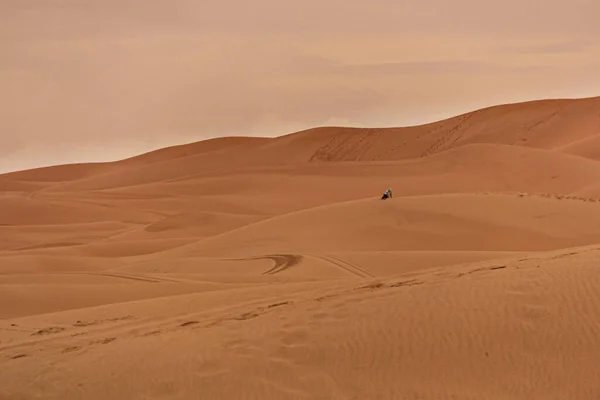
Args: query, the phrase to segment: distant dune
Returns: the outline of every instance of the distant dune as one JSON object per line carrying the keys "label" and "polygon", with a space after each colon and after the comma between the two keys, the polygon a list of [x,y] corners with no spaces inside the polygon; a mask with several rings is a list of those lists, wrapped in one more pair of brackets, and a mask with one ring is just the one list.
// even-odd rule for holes
{"label": "distant dune", "polygon": [[[600,288],[600,126],[600,97],[574,100],[545,100],[491,107],[422,126],[395,128],[321,127],[274,138],[226,137],[161,149],[115,162],[52,166],[0,175],[0,399],[144,399],[148,398],[349,399],[596,399],[600,393],[596,356],[600,351],[600,302],[595,295]],[[380,195],[391,186],[394,198],[382,202]]]}

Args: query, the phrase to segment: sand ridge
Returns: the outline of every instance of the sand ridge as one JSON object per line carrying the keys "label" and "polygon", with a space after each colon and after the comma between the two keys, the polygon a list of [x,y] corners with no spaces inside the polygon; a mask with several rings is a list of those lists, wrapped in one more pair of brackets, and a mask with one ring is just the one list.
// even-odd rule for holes
{"label": "sand ridge", "polygon": [[[600,391],[597,369],[598,337],[600,275],[595,267],[600,256],[600,162],[595,144],[600,128],[600,98],[537,101],[491,107],[422,126],[399,128],[320,127],[273,138],[220,138],[157,150],[116,162],[64,165],[0,174],[0,399],[86,399],[205,398],[287,399],[472,399],[596,399]],[[395,196],[383,202],[379,197],[390,186]]]}

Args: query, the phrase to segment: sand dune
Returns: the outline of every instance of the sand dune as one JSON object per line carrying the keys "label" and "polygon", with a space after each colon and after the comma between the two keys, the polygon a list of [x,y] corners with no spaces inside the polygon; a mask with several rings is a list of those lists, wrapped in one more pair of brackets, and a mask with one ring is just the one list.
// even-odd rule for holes
{"label": "sand dune", "polygon": [[[538,101],[487,108],[423,126],[379,129],[321,127],[274,138],[220,138],[158,150],[115,162],[54,166],[0,175],[0,399],[136,399],[159,398],[336,399],[596,399],[600,393],[597,367],[600,276],[595,268],[600,258],[600,151],[598,146],[600,98]],[[378,198],[387,187],[394,188],[394,198],[382,201]]]}
{"label": "sand dune", "polygon": [[580,140],[572,142],[566,145],[557,149],[563,152],[580,156],[585,157],[596,160],[600,160],[600,126],[598,130],[599,133],[591,136],[587,136]]}
{"label": "sand dune", "polygon": [[23,250],[35,248],[47,248],[60,245],[73,245],[73,243],[81,244],[95,241],[107,238],[120,232],[126,232],[137,225],[128,224],[120,222],[108,222],[77,223],[44,225],[8,225],[0,226],[0,235],[3,239],[0,250]]}
{"label": "sand dune", "polygon": [[168,253],[163,257],[198,255],[220,256],[230,254],[264,254],[276,252],[353,251],[443,250],[508,251],[536,251],[596,243],[600,241],[600,215],[596,215],[600,203],[583,200],[552,197],[517,195],[475,195],[456,194],[409,197],[405,197],[384,202],[377,199],[360,200],[318,207],[268,219],[216,236]]}
{"label": "sand dune", "polygon": [[1,348],[6,366],[10,365],[10,379],[2,379],[2,395],[23,398],[36,395],[48,398],[104,398],[191,397],[199,393],[208,398],[400,398],[562,398],[593,399],[599,390],[594,352],[600,345],[597,337],[599,305],[594,295],[600,288],[596,267],[598,248],[588,252],[562,253],[502,264],[483,263],[363,283],[288,284],[232,290],[222,290],[29,317],[11,319],[13,325],[5,328]]}
{"label": "sand dune", "polygon": [[141,181],[132,180],[131,184],[168,179],[176,168],[186,166],[197,174],[242,167],[264,166],[323,161],[363,161],[408,159],[427,156],[469,144],[481,143],[513,145],[547,149],[561,148],[597,135],[600,128],[600,115],[596,112],[600,106],[600,97],[584,99],[536,101],[486,108],[435,123],[414,127],[369,129],[334,127],[316,128],[271,139],[263,138],[231,138],[213,139],[192,144],[163,149],[114,163],[84,164],[51,167],[7,174],[7,178],[19,181],[62,181],[84,176],[99,175],[117,176],[123,167],[136,166],[141,169],[138,177]]}

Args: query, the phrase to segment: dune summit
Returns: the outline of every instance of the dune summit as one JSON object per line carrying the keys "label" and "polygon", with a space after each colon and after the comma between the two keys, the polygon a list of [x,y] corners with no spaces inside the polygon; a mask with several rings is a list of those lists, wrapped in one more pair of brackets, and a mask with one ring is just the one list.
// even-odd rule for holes
{"label": "dune summit", "polygon": [[[274,138],[228,137],[161,149],[116,162],[61,165],[0,175],[0,399],[12,399],[473,399],[597,399],[599,395],[600,291],[600,98],[536,101],[491,107],[422,126],[372,129],[321,127]],[[394,198],[382,201],[380,195],[391,186]]]}

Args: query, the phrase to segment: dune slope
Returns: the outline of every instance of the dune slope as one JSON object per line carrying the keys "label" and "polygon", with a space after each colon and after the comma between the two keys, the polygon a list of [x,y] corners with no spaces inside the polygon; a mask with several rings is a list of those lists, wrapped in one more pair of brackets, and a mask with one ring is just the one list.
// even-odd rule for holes
{"label": "dune slope", "polygon": [[357,398],[379,398],[436,399],[440,398],[517,399],[575,398],[594,399],[600,389],[594,354],[600,350],[597,332],[600,304],[594,295],[600,288],[600,280],[594,266],[600,254],[597,247],[552,253],[505,263],[483,263],[418,273],[369,283],[290,284],[179,296],[17,319],[4,331],[1,346],[3,373],[0,377],[0,394],[8,398],[27,398],[36,395],[45,398],[120,398],[139,399],[151,397],[185,398],[200,393],[209,398],[285,399],[312,398],[346,399]]}
{"label": "dune slope", "polygon": [[[0,175],[0,399],[80,399],[217,398],[278,399],[596,399],[600,390],[597,367],[600,276],[596,268],[600,255],[600,141],[600,98],[537,101],[491,107],[422,126],[395,128],[321,127],[274,138],[218,138],[162,149],[113,162],[53,166]],[[383,202],[378,196],[392,186],[394,197]]]}
{"label": "dune slope", "polygon": [[557,150],[590,140],[597,135],[600,128],[600,97],[579,99],[542,100],[490,107],[437,122],[415,127],[369,129],[337,127],[320,127],[275,138],[254,138],[240,137],[212,139],[186,145],[181,145],[155,151],[113,163],[81,164],[43,168],[6,174],[5,177],[15,181],[70,181],[92,176],[118,173],[122,167],[150,168],[155,173],[159,173],[161,164],[170,165],[175,160],[191,159],[199,172],[223,170],[240,167],[279,165],[308,162],[395,160],[424,157],[469,144],[483,143],[512,145]]}
{"label": "dune slope", "polygon": [[234,230],[164,254],[166,258],[176,255],[193,255],[262,254],[275,252],[374,251],[431,250],[524,251],[546,250],[594,243],[600,241],[600,216],[596,215],[600,207],[600,203],[571,198],[517,195],[496,195],[454,194],[411,197],[381,201],[377,199],[360,200],[319,207],[268,219]]}

